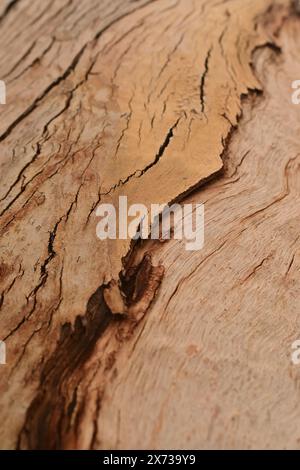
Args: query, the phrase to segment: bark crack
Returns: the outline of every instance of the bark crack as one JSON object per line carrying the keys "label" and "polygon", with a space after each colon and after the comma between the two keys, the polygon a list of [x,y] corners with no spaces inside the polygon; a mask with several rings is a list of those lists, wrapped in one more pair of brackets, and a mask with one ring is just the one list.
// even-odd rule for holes
{"label": "bark crack", "polygon": [[211,56],[213,48],[214,47],[211,47],[208,52],[204,63],[204,72],[201,77],[200,84],[200,96],[201,110],[204,115],[205,115],[205,105],[206,107],[205,100],[205,87],[206,79],[209,69],[209,63]]}
{"label": "bark crack", "polygon": [[153,161],[147,165],[141,170],[140,169],[136,170],[128,176],[123,180],[119,180],[119,182],[113,186],[107,191],[99,194],[101,196],[107,195],[114,191],[119,187],[125,185],[128,181],[134,177],[140,178],[143,175],[154,166],[156,165],[164,154],[171,141],[174,136],[174,131],[177,127],[181,119],[181,117],[176,120],[176,121],[168,131],[164,140],[160,147],[158,152],[155,157]]}

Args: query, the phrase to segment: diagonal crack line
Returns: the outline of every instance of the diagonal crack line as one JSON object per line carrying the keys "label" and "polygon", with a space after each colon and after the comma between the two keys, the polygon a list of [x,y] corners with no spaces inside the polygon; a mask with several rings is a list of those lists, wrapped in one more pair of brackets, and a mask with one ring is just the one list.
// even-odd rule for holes
{"label": "diagonal crack line", "polygon": [[115,24],[128,16],[129,16],[136,12],[137,11],[146,7],[150,4],[155,2],[159,0],[148,0],[147,2],[141,5],[139,5],[135,8],[131,10],[124,13],[117,18],[116,18],[106,25],[102,30],[98,32],[94,38],[96,40],[106,31]]}
{"label": "diagonal crack line", "polygon": [[[91,64],[86,73],[85,76],[69,93],[65,103],[62,109],[57,113],[44,125],[41,137],[41,143],[37,141],[36,145],[37,149],[33,157],[22,169],[19,173],[16,180],[9,188],[4,196],[0,200],[0,202],[6,199],[9,194],[25,175],[24,174],[25,170],[34,163],[41,154],[42,147],[43,143],[47,141],[49,137],[48,135],[48,131],[50,124],[60,116],[67,110],[69,109],[73,98],[76,91],[82,84],[86,82],[91,71],[95,63],[95,59]],[[12,205],[26,189],[29,184],[42,172],[38,171],[29,181],[22,185],[21,190],[17,194],[3,210],[0,214],[1,218],[4,214]]]}
{"label": "diagonal crack line", "polygon": [[4,140],[21,121],[29,115],[36,109],[38,105],[48,93],[62,81],[68,77],[70,73],[74,70],[84,52],[86,46],[79,51],[69,66],[62,75],[55,80],[41,93],[39,97],[35,99],[33,103],[20,115],[19,115],[17,119],[10,124],[4,133],[0,135],[0,142]]}
{"label": "diagonal crack line", "polygon": [[212,51],[213,48],[211,47],[208,52],[205,60],[204,67],[204,72],[201,77],[200,84],[200,95],[201,109],[202,113],[206,114],[205,113],[205,84],[206,78],[209,68],[209,63]]}
{"label": "diagonal crack line", "polygon": [[154,161],[146,166],[141,172],[140,176],[141,176],[153,166],[158,162],[163,155],[171,140],[174,136],[174,131],[177,127],[181,118],[180,116],[169,130],[163,143],[160,147],[159,151],[156,156]]}
{"label": "diagonal crack line", "polygon": [[125,185],[131,178],[136,177],[140,177],[155,165],[157,164],[160,159],[163,155],[167,147],[169,146],[170,142],[174,136],[174,131],[177,127],[181,118],[180,116],[169,130],[166,136],[164,141],[160,147],[158,152],[155,157],[155,159],[141,170],[136,170],[128,176],[123,180],[119,180],[119,182],[113,186],[107,191],[103,193],[100,193],[99,197],[109,194],[119,187]]}
{"label": "diagonal crack line", "polygon": [[17,280],[18,279],[19,279],[24,275],[24,271],[21,264],[20,263],[18,274],[14,277],[12,281],[7,288],[3,290],[0,296],[0,308],[2,307],[5,297],[11,290]]}
{"label": "diagonal crack line", "polygon": [[3,13],[0,17],[0,24],[8,14],[17,4],[21,0],[12,0],[6,7]]}
{"label": "diagonal crack line", "polygon": [[29,56],[35,47],[37,43],[37,40],[34,40],[33,42],[26,51],[17,61],[11,68],[3,77],[3,79],[6,79],[12,72],[16,70],[19,65]]}
{"label": "diagonal crack line", "polygon": [[93,38],[83,45],[63,74],[58,77],[52,82],[48,86],[34,101],[31,105],[12,122],[8,127],[0,136],[0,142],[2,142],[13,130],[21,121],[29,115],[36,109],[38,105],[49,92],[58,85],[69,76],[71,72],[75,69],[80,59],[88,46],[98,39],[112,26],[126,17],[132,14],[136,11],[146,6],[156,0],[150,0],[141,6],[138,6],[134,9],[121,15],[113,20],[105,26],[98,32],[97,32]]}
{"label": "diagonal crack line", "polygon": [[[38,283],[30,293],[27,297],[27,304],[32,296],[33,298],[33,305],[29,313],[23,317],[17,325],[7,335],[4,340],[5,341],[11,336],[30,318],[36,307],[37,303],[37,294],[40,289],[45,285],[49,275],[48,269],[47,268],[51,261],[55,258],[57,254],[54,248],[54,244],[58,228],[63,219],[67,221],[74,204],[77,203],[78,196],[83,183],[81,183],[74,199],[65,215],[64,213],[55,224],[54,228],[49,232],[48,247],[48,256],[44,261],[40,269],[40,278]],[[95,153],[98,147],[96,147],[92,153],[92,156],[82,175],[83,176],[90,165],[95,155]]]}
{"label": "diagonal crack line", "polygon": [[260,268],[263,267],[264,263],[268,260],[269,260],[271,256],[269,255],[262,259],[262,260],[259,264],[255,266],[252,270],[242,281],[242,283],[246,282],[248,280],[253,277]]}
{"label": "diagonal crack line", "polygon": [[[50,42],[42,52],[36,57],[23,69],[16,75],[10,79],[9,79],[7,83],[9,84],[17,80],[18,79],[27,72],[30,68],[39,63],[40,63],[45,56],[51,49],[57,39],[53,36]],[[4,77],[4,78],[9,77],[21,63],[23,60],[24,62],[24,55],[12,68]]]}
{"label": "diagonal crack line", "polygon": [[56,255],[54,248],[54,243],[58,227],[62,220],[64,216],[62,216],[56,223],[53,230],[49,232],[48,247],[48,256],[44,261],[40,269],[40,278],[38,283],[30,293],[27,297],[27,304],[32,296],[33,298],[33,305],[29,313],[23,317],[20,321],[6,336],[4,340],[5,341],[11,337],[31,316],[34,311],[36,307],[37,301],[36,297],[38,292],[40,288],[44,286],[47,280],[48,276],[48,272],[47,268],[49,264],[53,259]]}
{"label": "diagonal crack line", "polygon": [[[27,298],[27,304],[32,297],[33,299],[33,305],[29,313],[22,318],[16,326],[8,333],[4,339],[4,342],[13,335],[31,316],[36,309],[37,301],[37,295],[40,289],[45,286],[49,275],[48,266],[57,254],[54,248],[54,244],[59,226],[63,220],[67,221],[74,204],[77,203],[78,196],[83,183],[81,183],[77,192],[74,200],[71,204],[67,212],[61,216],[55,224],[53,229],[49,232],[48,247],[47,245],[48,255],[44,261],[40,269],[40,276],[38,284],[33,288],[26,298]],[[95,155],[95,153],[98,147],[96,147],[93,152],[90,160],[88,164],[83,172],[83,176],[90,165]],[[33,334],[37,333],[35,331]]]}

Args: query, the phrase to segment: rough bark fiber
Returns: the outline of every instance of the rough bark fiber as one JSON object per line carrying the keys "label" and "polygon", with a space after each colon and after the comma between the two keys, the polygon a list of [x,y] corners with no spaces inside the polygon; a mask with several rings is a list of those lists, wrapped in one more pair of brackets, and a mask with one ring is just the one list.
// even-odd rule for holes
{"label": "rough bark fiber", "polygon": [[[298,393],[299,373],[289,364],[289,348],[299,329],[299,265],[298,240],[299,200],[299,109],[290,102],[290,82],[300,77],[299,47],[300,22],[289,0],[183,0],[93,1],[65,0],[47,1],[11,0],[0,5],[0,78],[7,83],[7,104],[1,107],[0,134],[1,156],[1,257],[0,272],[1,294],[0,339],[7,341],[7,366],[0,366],[1,417],[0,442],[2,448],[239,448],[298,447],[300,442]],[[199,252],[186,252],[179,241],[131,243],[127,240],[100,242],[96,236],[96,207],[101,201],[116,204],[120,195],[126,195],[129,203],[149,204],[176,201],[206,202],[205,247]]]}

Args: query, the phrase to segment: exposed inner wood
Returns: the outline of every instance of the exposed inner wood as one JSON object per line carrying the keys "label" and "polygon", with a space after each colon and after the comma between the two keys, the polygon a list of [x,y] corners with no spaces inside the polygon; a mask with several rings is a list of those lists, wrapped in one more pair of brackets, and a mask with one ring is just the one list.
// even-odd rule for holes
{"label": "exposed inner wood", "polygon": [[[7,342],[8,365],[0,369],[1,413],[0,443],[2,448],[214,448],[299,447],[298,371],[290,365],[290,345],[299,331],[298,298],[299,143],[299,108],[291,103],[291,82],[300,77],[299,51],[300,24],[288,1],[255,0],[229,1],[77,1],[36,2],[21,0],[6,3],[0,10],[0,78],[7,82],[8,104],[1,108],[0,132],[1,150],[1,294],[0,339]],[[205,245],[202,251],[188,253],[181,242],[146,242],[135,245],[129,257],[130,240],[97,241],[95,209],[100,202],[117,202],[120,195],[127,195],[129,204],[136,203],[205,202]]]}
{"label": "exposed inner wood", "polygon": [[299,108],[291,104],[289,89],[293,76],[300,74],[299,50],[298,46],[300,34],[299,20],[286,22],[280,36],[281,54],[266,49],[255,55],[256,71],[264,89],[263,96],[252,95],[243,105],[243,116],[233,136],[226,155],[226,170],[224,176],[192,195],[186,202],[206,202],[205,249],[195,253],[186,252],[182,243],[175,240],[152,248],[154,262],[163,261],[165,269],[163,285],[156,300],[130,340],[124,347],[114,366],[119,376],[107,388],[99,415],[96,447],[131,448],[242,448],[299,448],[299,389],[300,371],[291,362],[291,343],[299,337],[300,253],[299,223],[300,211],[300,185]]}

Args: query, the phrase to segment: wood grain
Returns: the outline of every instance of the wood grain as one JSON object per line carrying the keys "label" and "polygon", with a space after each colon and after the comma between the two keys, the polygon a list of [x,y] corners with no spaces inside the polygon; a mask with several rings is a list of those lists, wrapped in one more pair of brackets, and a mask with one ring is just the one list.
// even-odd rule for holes
{"label": "wood grain", "polygon": [[195,253],[188,253],[181,242],[173,241],[152,248],[153,259],[165,265],[165,279],[156,301],[116,361],[117,379],[108,387],[98,420],[98,447],[134,448],[277,449],[299,449],[299,390],[300,370],[291,362],[292,342],[299,338],[300,278],[299,211],[300,185],[299,108],[291,103],[289,90],[292,79],[300,74],[299,49],[299,20],[286,22],[280,37],[281,54],[265,49],[255,56],[257,74],[264,88],[263,96],[252,96],[243,105],[243,116],[228,148],[226,170],[223,176],[186,200],[193,203],[206,202],[205,249]]}
{"label": "wood grain", "polygon": [[[299,108],[291,104],[291,82],[299,77],[298,55],[299,23],[287,0],[194,1],[190,0],[124,1],[65,1],[43,2],[19,0],[4,3],[0,11],[0,78],[7,82],[8,101],[1,109],[0,131],[1,151],[1,339],[7,342],[8,365],[0,369],[1,414],[0,445],[4,448],[238,448],[298,447],[297,370],[290,365],[289,349],[298,328],[297,228]],[[97,241],[95,209],[100,202],[117,202],[120,195],[126,195],[130,203],[163,203],[176,200],[206,202],[205,249],[188,253],[180,242],[163,243],[149,241],[132,247],[129,240]]]}

